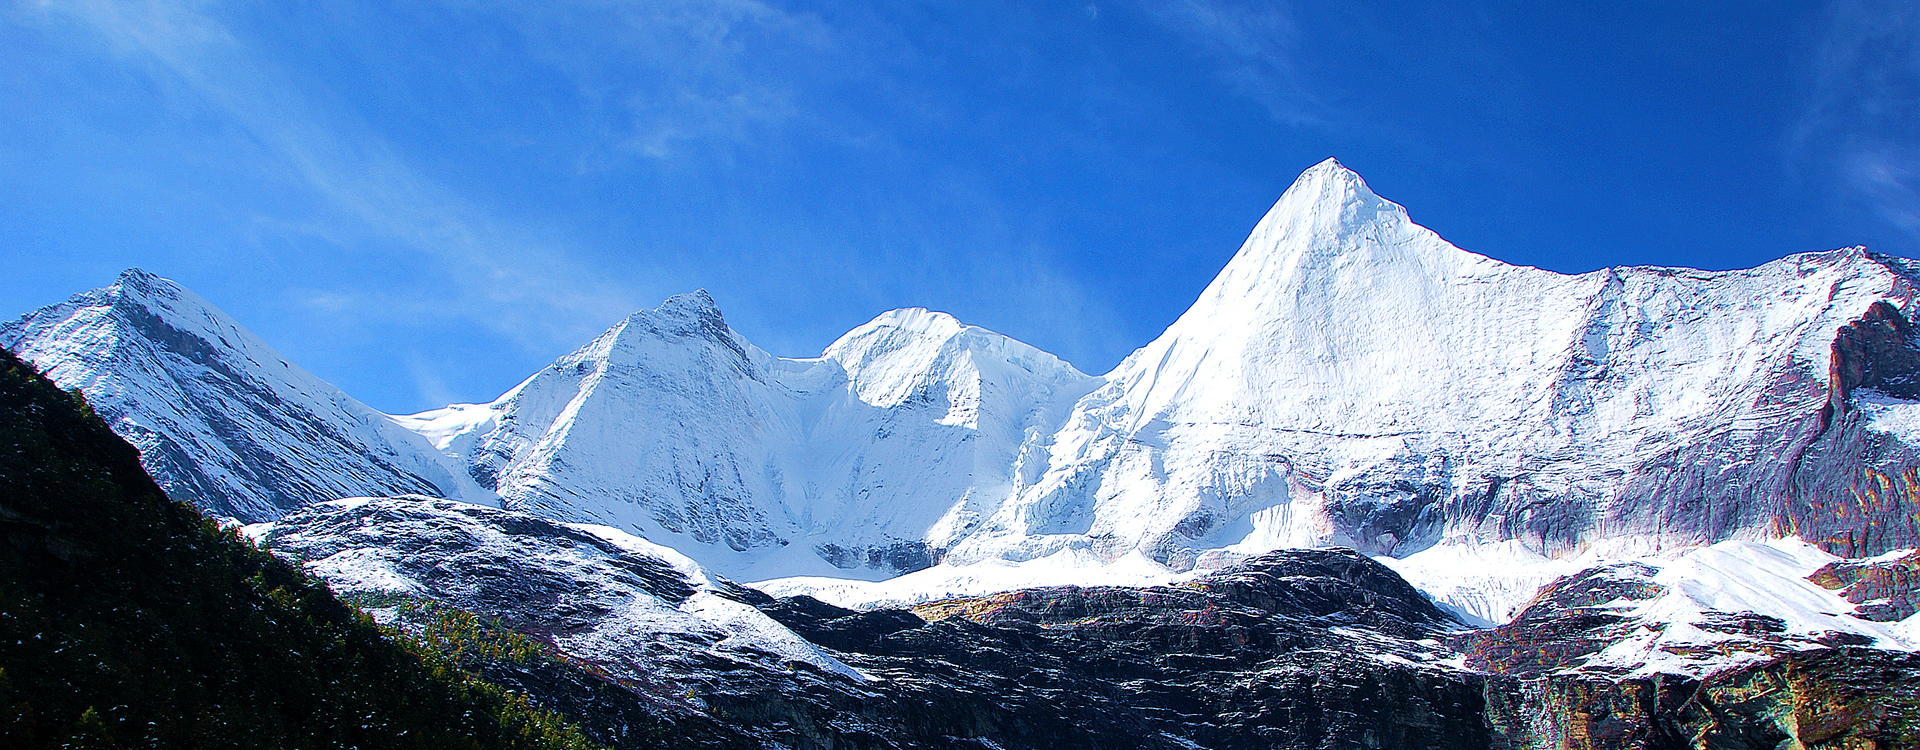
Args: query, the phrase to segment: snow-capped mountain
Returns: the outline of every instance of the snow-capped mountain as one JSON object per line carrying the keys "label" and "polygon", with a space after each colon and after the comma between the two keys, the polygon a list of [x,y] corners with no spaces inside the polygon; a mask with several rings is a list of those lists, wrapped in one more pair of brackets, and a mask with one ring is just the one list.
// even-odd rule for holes
{"label": "snow-capped mountain", "polygon": [[1452,247],[1332,160],[1303,173],[1187,314],[1108,374],[1094,378],[1031,346],[923,309],[889,311],[806,360],[771,356],[731,329],[704,291],[635,313],[494,401],[400,417],[378,414],[289,363],[203,299],[142,271],[0,328],[0,340],[88,399],[176,497],[252,521],[257,537],[342,591],[435,602],[499,618],[623,690],[607,721],[661,711],[705,733],[690,745],[812,747],[1302,747],[1325,737],[1364,747],[1664,746],[1912,745],[1920,726],[1906,718],[1920,682],[1920,334],[1912,324],[1915,266],[1858,248],[1800,255],[1744,271],[1622,267],[1573,276],[1506,264]]}
{"label": "snow-capped mountain", "polygon": [[271,520],[300,505],[356,495],[422,493],[486,502],[490,495],[447,465],[425,440],[292,363],[213,305],[173,282],[133,268],[111,286],[87,292],[0,326],[0,344],[30,361],[63,388],[81,388],[93,408],[126,440],[142,451],[142,463],[173,499],[189,501],[212,513],[252,521]]}
{"label": "snow-capped mountain", "polygon": [[1920,363],[1905,316],[1914,292],[1905,262],[1852,249],[1794,256],[1747,271],[1620,267],[1574,276],[1502,263],[1452,246],[1370,191],[1357,175],[1329,159],[1300,176],[1195,305],[1166,332],[1102,378],[1088,378],[1035,349],[925,311],[894,311],[852,332],[813,361],[772,358],[731,331],[705,295],[684,296],[634,316],[487,407],[465,406],[411,418],[517,507],[693,541],[690,553],[742,577],[832,572],[806,562],[814,553],[844,568],[914,569],[926,564],[1142,556],[1174,570],[1215,567],[1274,548],[1339,544],[1386,556],[1510,541],[1551,557],[1593,548],[1629,556],[1720,541],[1796,534],[1853,555],[1920,542],[1907,468],[1919,465],[1907,440]]}
{"label": "snow-capped mountain", "polygon": [[[1,339],[92,396],[146,450],[157,474],[205,506],[253,520],[334,496],[415,492],[454,497],[498,495],[509,507],[636,532],[741,580],[802,576],[878,579],[945,563],[924,590],[976,594],[1058,567],[1124,566],[1126,582],[1221,566],[1276,548],[1339,545],[1409,559],[1402,572],[1448,570],[1436,558],[1622,559],[1727,540],[1796,536],[1854,557],[1920,544],[1914,473],[1920,466],[1920,355],[1909,320],[1914,276],[1906,262],[1854,249],[1799,255],[1739,272],[1625,267],[1572,276],[1504,263],[1451,246],[1331,159],[1303,173],[1191,309],[1163,334],[1103,377],[1088,377],[1050,354],[938,313],[914,309],[886,312],[808,360],[771,356],[731,329],[702,291],[638,312],[492,402],[385,419],[290,365],[191,293],[143,274],[10,324]],[[1551,573],[1540,567],[1442,599],[1489,621],[1510,616]],[[997,565],[992,576],[948,573],[979,561]]]}
{"label": "snow-capped mountain", "polygon": [[[1301,175],[1194,306],[1160,338],[1129,357],[1080,403],[1052,444],[1051,472],[1011,497],[989,525],[954,550],[961,558],[1046,554],[1065,546],[1091,545],[1110,557],[1141,548],[1176,566],[1206,564],[1209,553],[1251,554],[1279,546],[1351,545],[1374,554],[1410,555],[1441,541],[1469,544],[1518,540],[1533,550],[1557,555],[1596,545],[1636,552],[1792,532],[1858,552],[1914,543],[1913,502],[1901,478],[1858,513],[1837,513],[1874,468],[1897,477],[1914,462],[1899,425],[1848,405],[1863,381],[1850,372],[1835,331],[1862,318],[1901,328],[1861,359],[1911,366],[1903,313],[1914,291],[1904,264],[1855,249],[1794,256],[1751,270],[1721,272],[1623,267],[1573,276],[1507,264],[1455,248],[1368,189],[1356,174],[1329,160]],[[1903,372],[1873,381],[1889,413],[1910,409]]]}
{"label": "snow-capped mountain", "polygon": [[1025,445],[1055,430],[1070,404],[1098,382],[1046,353],[939,313],[913,309],[890,312],[840,338],[818,359],[785,359],[765,353],[728,328],[710,297],[698,292],[674,297],[655,310],[637,312],[584,347],[536,374],[490,405],[466,405],[400,418],[470,467],[473,478],[498,491],[508,506],[563,519],[612,525],[663,540],[730,575],[880,575],[927,567],[1028,474],[1038,473]]}

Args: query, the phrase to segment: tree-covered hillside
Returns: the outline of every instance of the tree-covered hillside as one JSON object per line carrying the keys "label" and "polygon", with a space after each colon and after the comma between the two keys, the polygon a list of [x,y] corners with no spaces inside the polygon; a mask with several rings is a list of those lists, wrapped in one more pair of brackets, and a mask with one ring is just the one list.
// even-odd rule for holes
{"label": "tree-covered hillside", "polygon": [[95,417],[79,394],[63,392],[10,352],[0,351],[0,747],[280,748],[589,748],[584,736],[555,716],[532,709],[525,699],[467,675],[444,656],[415,642],[389,637],[314,580],[209,522],[190,506],[169,501],[139,465],[139,455]]}

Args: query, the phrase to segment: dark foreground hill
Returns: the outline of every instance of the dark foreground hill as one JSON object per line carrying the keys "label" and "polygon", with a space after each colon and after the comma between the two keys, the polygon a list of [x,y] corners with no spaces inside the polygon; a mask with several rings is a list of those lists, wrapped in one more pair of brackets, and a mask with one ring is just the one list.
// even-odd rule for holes
{"label": "dark foreground hill", "polygon": [[285,748],[591,748],[586,737],[554,716],[531,710],[523,698],[469,677],[443,656],[417,644],[395,640],[296,570],[223,531],[188,506],[170,501],[140,466],[138,453],[108,429],[78,395],[63,392],[9,352],[0,351],[0,747]]}

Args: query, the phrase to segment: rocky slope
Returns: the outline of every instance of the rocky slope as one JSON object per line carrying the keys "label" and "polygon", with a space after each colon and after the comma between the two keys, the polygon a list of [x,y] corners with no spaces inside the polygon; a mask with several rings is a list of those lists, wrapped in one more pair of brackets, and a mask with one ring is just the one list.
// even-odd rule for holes
{"label": "rocky slope", "polygon": [[115,432],[140,449],[142,463],[170,495],[215,514],[250,521],[266,521],[307,503],[355,495],[419,492],[483,502],[489,497],[460,472],[450,471],[428,442],[298,367],[210,303],[173,282],[133,268],[112,285],[78,295],[0,326],[0,345],[36,365],[63,388],[80,389]]}
{"label": "rocky slope", "polygon": [[600,698],[597,711],[618,715],[610,700],[671,723],[693,744],[804,748],[924,748],[1486,747],[1479,678],[1452,665],[1441,636],[1456,625],[1390,571],[1351,551],[1288,551],[1263,557],[1181,587],[1144,589],[1066,587],[930,605],[919,610],[850,611],[802,597],[775,599],[714,577],[682,557],[606,527],[561,524],[525,514],[420,498],[345,500],[308,507],[273,525],[250,528],[277,553],[299,561],[343,592],[434,600],[496,618],[595,668],[625,692]]}
{"label": "rocky slope", "polygon": [[1883,573],[1901,566],[1898,560],[1835,560],[1803,545],[1726,542],[1679,558],[1602,566],[1554,581],[1511,623],[1453,637],[1469,668],[1486,674],[1487,716],[1500,748],[1888,748],[1920,745],[1920,621],[1886,624],[1875,606],[1856,608],[1850,600],[1875,594],[1894,600],[1910,600],[1914,585]]}
{"label": "rocky slope", "polygon": [[1854,616],[1846,597],[1796,573],[1884,567],[1889,560],[1838,561],[1805,545],[1726,543],[1676,560],[1599,568],[1551,585],[1513,624],[1468,632],[1389,569],[1350,550],[1286,550],[1262,555],[1179,585],[1155,587],[1049,587],[926,603],[910,610],[847,610],[807,597],[774,598],[712,576],[683,557],[604,527],[560,524],[524,514],[419,498],[350,500],[313,506],[259,532],[271,547],[346,591],[466,606],[549,643],[577,663],[593,666],[612,688],[580,702],[581,686],[526,682],[540,704],[575,711],[583,723],[665,723],[690,746],[817,748],[1653,748],[1902,747],[1920,738],[1920,666],[1911,629]]}

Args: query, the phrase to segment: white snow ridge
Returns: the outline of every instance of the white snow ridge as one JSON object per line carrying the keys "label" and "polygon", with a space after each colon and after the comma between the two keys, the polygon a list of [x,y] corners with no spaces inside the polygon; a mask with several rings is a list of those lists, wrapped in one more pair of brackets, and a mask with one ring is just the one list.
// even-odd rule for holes
{"label": "white snow ridge", "polygon": [[[515,508],[622,528],[670,544],[723,573],[854,605],[1059,579],[1052,571],[1124,564],[1124,580],[1161,580],[1284,547],[1348,545],[1373,555],[1607,560],[1797,532],[1824,542],[1851,533],[1802,508],[1849,500],[1857,469],[1846,441],[1879,440],[1895,468],[1913,459],[1900,401],[1867,403],[1864,419],[1831,410],[1834,332],[1883,301],[1905,310],[1913,292],[1902,262],[1853,249],[1794,256],[1747,271],[1623,268],[1571,275],[1506,264],[1452,247],[1331,159],[1307,171],[1281,198],[1199,300],[1163,335],[1097,379],[1026,345],[926,310],[894,310],[849,333],[815,360],[772,357],[733,332],[703,292],[636,314],[492,403],[406,418]],[[1493,622],[1508,616],[1554,573],[1522,565],[1493,592],[1465,593],[1460,611]],[[940,568],[884,587],[821,580],[882,579],[937,564]],[[1843,537],[1860,554],[1901,542]],[[1912,502],[1900,499],[1883,512],[1896,519]]]}
{"label": "white snow ridge", "polygon": [[[1099,377],[1025,344],[926,309],[888,311],[840,338],[814,359],[777,358],[735,333],[706,292],[686,293],[634,314],[493,401],[395,417],[378,414],[290,364],[201,298],[143,271],[0,328],[0,343],[19,350],[66,387],[81,387],[171,492],[220,514],[265,522],[302,505],[350,496],[416,494],[491,503],[563,522],[602,525],[673,549],[721,575],[859,608],[1047,584],[1171,582],[1278,548],[1342,545],[1378,556],[1469,622],[1501,623],[1521,612],[1542,584],[1595,565],[1637,559],[1668,560],[1712,544],[1795,537],[1853,557],[1920,545],[1920,389],[1910,325],[1914,278],[1907,262],[1854,248],[1798,255],[1744,271],[1618,267],[1574,276],[1508,264],[1453,247],[1331,159],[1301,174],[1193,306],[1163,334]],[[371,561],[339,559],[379,585],[401,585]]]}
{"label": "white snow ridge", "polygon": [[304,504],[355,495],[417,492],[490,503],[493,497],[436,454],[425,440],[290,362],[219,309],[174,282],[132,268],[110,286],[84,293],[0,327],[0,345],[16,352],[64,388],[79,388],[114,431],[142,451],[142,463],[172,498],[192,502],[212,513],[252,521],[268,521]]}

